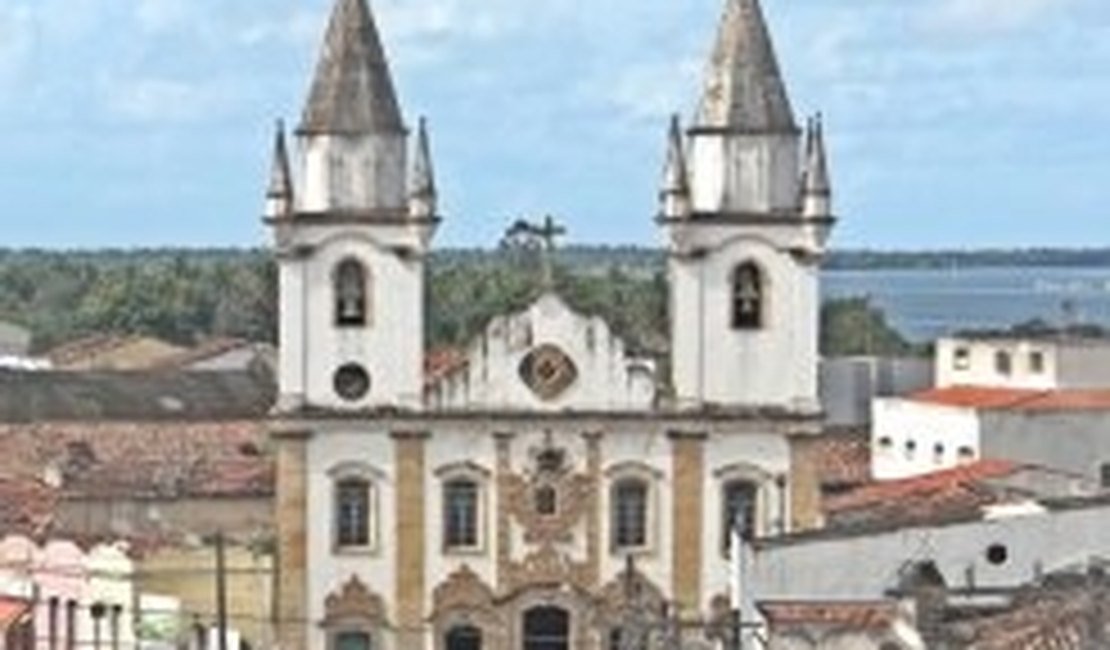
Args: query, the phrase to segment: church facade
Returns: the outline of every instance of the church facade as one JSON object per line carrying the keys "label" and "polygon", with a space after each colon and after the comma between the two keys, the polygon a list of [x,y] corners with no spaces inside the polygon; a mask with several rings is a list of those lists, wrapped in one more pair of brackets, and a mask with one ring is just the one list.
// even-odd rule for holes
{"label": "church facade", "polygon": [[[637,357],[604,320],[577,313],[552,290],[518,313],[500,315],[448,364],[429,369],[424,348],[424,266],[440,219],[428,128],[421,119],[411,141],[367,0],[337,0],[292,153],[279,129],[266,207],[280,270],[280,396],[271,424],[277,452],[278,624],[283,649],[585,650],[618,648],[630,610],[661,616],[665,603],[687,621],[711,623],[728,609],[729,523],[739,516],[756,536],[783,532],[791,526],[790,439],[820,432],[817,385],[818,268],[831,227],[830,190],[821,125],[813,120],[804,134],[797,126],[758,0],[727,0],[698,112],[689,128],[671,124],[657,220],[667,242],[671,330],[669,363]],[[714,627],[695,631],[711,645]]]}

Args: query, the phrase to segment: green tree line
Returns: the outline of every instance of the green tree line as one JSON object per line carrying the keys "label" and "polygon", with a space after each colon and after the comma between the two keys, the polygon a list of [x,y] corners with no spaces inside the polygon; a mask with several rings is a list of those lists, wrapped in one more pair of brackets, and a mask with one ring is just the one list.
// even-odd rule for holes
{"label": "green tree line", "polygon": [[[87,252],[0,251],[0,318],[31,329],[36,352],[94,333],[145,334],[187,345],[215,335],[273,342],[277,325],[277,272],[271,254],[263,250],[214,249],[210,250],[122,250]],[[633,248],[572,248],[560,252],[555,277],[557,291],[578,311],[603,317],[641,353],[661,353],[667,348],[667,289],[662,257]],[[461,345],[475,335],[491,317],[525,307],[542,290],[536,256],[520,251],[447,251],[436,252],[428,266],[428,345]],[[824,306],[822,347],[827,354],[906,353],[912,347],[886,323],[882,313],[861,298],[831,302]]]}

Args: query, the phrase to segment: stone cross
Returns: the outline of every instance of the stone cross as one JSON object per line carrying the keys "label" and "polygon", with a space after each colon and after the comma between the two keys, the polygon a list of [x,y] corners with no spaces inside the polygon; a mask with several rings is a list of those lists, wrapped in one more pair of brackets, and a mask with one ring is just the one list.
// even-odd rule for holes
{"label": "stone cross", "polygon": [[546,215],[541,222],[536,223],[518,219],[506,232],[505,241],[511,241],[522,238],[534,242],[538,245],[541,257],[542,281],[544,287],[550,290],[554,285],[553,257],[557,244],[557,238],[567,235],[566,228],[558,224],[552,216]]}

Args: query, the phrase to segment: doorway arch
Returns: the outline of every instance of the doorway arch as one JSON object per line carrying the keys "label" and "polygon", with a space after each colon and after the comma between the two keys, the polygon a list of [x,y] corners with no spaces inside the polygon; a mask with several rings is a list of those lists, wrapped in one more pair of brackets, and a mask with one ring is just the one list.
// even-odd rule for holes
{"label": "doorway arch", "polygon": [[523,650],[570,650],[570,614],[560,606],[535,606],[525,611],[523,615]]}

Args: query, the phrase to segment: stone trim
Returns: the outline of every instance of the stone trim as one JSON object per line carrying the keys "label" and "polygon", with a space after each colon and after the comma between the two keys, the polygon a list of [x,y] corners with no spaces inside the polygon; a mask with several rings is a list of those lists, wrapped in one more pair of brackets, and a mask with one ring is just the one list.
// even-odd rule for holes
{"label": "stone trim", "polygon": [[395,573],[395,611],[399,628],[398,639],[399,647],[418,647],[422,642],[421,627],[424,621],[425,575],[425,446],[426,434],[394,433],[396,486],[395,543],[396,562]]}
{"label": "stone trim", "polygon": [[696,613],[700,607],[702,575],[704,491],[705,477],[704,438],[683,436],[672,436],[673,487],[672,538],[672,551],[673,597],[681,612]]}
{"label": "stone trim", "polygon": [[278,630],[281,646],[285,648],[307,648],[307,642],[307,597],[307,446],[308,436],[276,437],[277,445],[276,464],[277,474],[276,517],[278,544],[277,578],[276,582]]}

